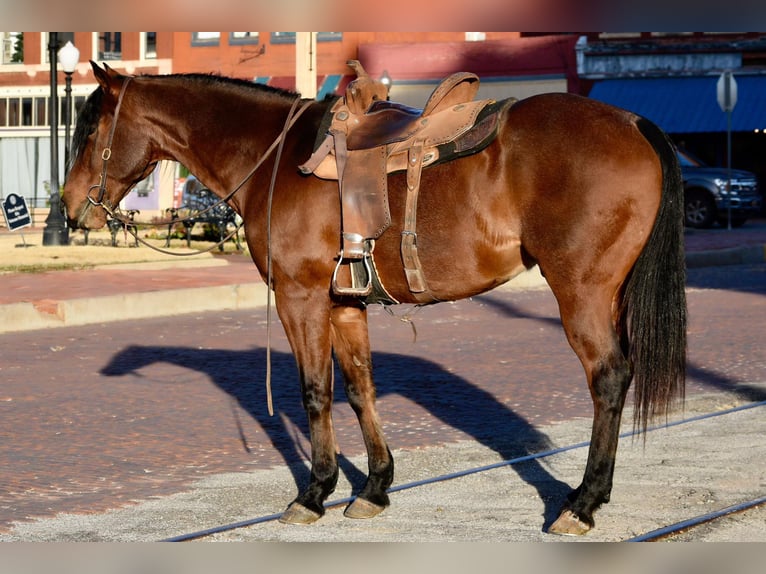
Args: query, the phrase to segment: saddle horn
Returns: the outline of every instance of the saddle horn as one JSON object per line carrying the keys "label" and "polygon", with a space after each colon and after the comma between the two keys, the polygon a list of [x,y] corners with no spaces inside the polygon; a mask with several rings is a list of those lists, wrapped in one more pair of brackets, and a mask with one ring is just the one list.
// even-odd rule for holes
{"label": "saddle horn", "polygon": [[354,70],[357,76],[354,80],[349,83],[345,95],[346,103],[353,114],[362,114],[367,111],[374,101],[384,101],[388,99],[388,87],[379,80],[374,79],[366,72],[361,64],[358,60],[348,60],[347,65]]}

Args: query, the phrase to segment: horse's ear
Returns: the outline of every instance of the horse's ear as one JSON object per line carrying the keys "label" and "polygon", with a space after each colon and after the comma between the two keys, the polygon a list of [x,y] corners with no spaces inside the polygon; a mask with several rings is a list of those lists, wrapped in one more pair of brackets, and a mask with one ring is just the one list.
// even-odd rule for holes
{"label": "horse's ear", "polygon": [[104,63],[103,62],[104,69],[109,76],[113,79],[122,77],[122,74],[111,68],[108,64]]}
{"label": "horse's ear", "polygon": [[107,64],[103,64],[103,70],[98,64],[91,60],[90,63],[97,81],[104,92],[109,92],[113,90],[112,86],[115,80],[117,80],[123,76],[120,73],[111,68]]}
{"label": "horse's ear", "polygon": [[96,79],[103,91],[107,92],[109,91],[110,79],[105,69],[100,68],[97,63],[91,60],[90,62],[94,75]]}

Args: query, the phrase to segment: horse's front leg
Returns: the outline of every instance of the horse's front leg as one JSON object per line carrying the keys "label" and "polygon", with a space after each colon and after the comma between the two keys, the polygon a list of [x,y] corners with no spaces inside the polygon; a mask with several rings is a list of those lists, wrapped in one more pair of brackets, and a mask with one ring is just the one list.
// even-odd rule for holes
{"label": "horse's front leg", "polygon": [[368,455],[368,478],[364,487],[355,499],[345,510],[344,514],[351,518],[370,518],[376,515],[389,505],[389,498],[386,491],[393,481],[394,463],[383,434],[382,428],[375,404],[376,392],[372,375],[372,363],[366,309],[362,306],[335,307],[331,312],[332,342],[335,355],[343,374],[345,388],[348,400],[359,421]]}
{"label": "horse's front leg", "polygon": [[296,296],[286,293],[278,293],[276,298],[278,311],[298,365],[303,405],[308,417],[311,446],[311,470],[310,483],[287,508],[280,519],[283,523],[308,524],[319,519],[325,512],[323,504],[335,488],[338,477],[338,468],[336,454],[336,443],[332,420],[333,389],[330,333],[329,300],[326,293]]}

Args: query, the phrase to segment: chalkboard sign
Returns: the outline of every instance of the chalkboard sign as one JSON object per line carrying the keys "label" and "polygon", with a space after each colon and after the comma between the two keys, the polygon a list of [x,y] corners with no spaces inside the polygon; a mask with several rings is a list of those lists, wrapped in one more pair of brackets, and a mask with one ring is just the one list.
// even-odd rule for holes
{"label": "chalkboard sign", "polygon": [[3,201],[2,206],[8,229],[12,231],[31,225],[32,222],[29,210],[24,197],[14,193],[10,193]]}

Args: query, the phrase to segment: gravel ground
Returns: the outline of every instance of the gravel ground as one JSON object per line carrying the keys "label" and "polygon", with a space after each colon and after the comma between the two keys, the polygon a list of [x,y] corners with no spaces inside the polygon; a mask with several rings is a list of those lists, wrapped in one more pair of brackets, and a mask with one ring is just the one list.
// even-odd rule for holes
{"label": "gravel ground", "polygon": [[[543,531],[554,518],[565,493],[580,482],[587,448],[576,448],[548,457],[392,493],[392,506],[372,520],[359,521],[343,518],[341,506],[331,508],[319,522],[309,526],[284,525],[274,520],[211,536],[208,540],[225,541],[335,542],[463,542],[621,541],[661,527],[761,496],[766,492],[766,474],[764,470],[766,422],[762,406],[650,432],[644,445],[642,438],[623,438],[620,445],[612,501],[596,514],[596,528],[582,538],[559,537]],[[280,512],[297,492],[291,469],[281,467],[263,471],[221,474],[201,480],[188,491],[101,514],[81,515],[62,514],[50,519],[17,525],[10,533],[0,536],[0,541],[119,541],[124,542],[153,541]],[[398,472],[394,487],[499,462],[497,453],[468,440],[443,447],[394,452]],[[766,505],[685,533],[677,540],[766,542]],[[589,440],[589,420],[581,419],[538,429],[548,437],[555,449]],[[695,396],[674,420],[735,407],[741,402],[724,394]],[[344,468],[333,501],[350,496],[353,487],[345,475],[357,476],[367,465],[362,457],[350,459],[351,468]]]}

